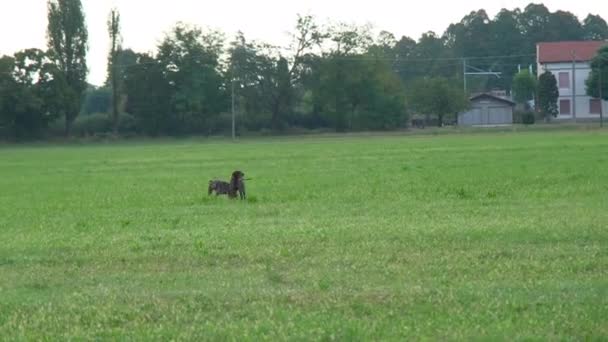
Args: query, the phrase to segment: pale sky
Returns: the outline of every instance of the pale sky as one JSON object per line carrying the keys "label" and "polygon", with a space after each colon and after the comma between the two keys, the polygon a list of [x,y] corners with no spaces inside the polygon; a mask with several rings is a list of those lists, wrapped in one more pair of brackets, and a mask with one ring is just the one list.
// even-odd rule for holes
{"label": "pale sky", "polygon": [[[280,0],[82,0],[89,32],[89,83],[100,85],[105,80],[106,60],[109,42],[106,25],[108,14],[112,7],[117,7],[121,13],[122,19],[123,46],[139,52],[153,51],[166,32],[178,21],[221,30],[226,33],[229,39],[239,30],[243,31],[247,38],[283,45],[287,42],[287,32],[293,29],[297,13],[314,15],[321,24],[329,20],[360,24],[371,24],[378,30],[387,30],[399,37],[405,34],[417,40],[422,33],[431,30],[441,35],[450,24],[457,22],[470,12],[483,7],[492,18],[501,8],[525,7],[530,1],[480,0],[441,1],[437,0],[398,1],[386,0],[361,1],[353,0],[304,0],[298,1]],[[46,0],[0,0],[0,55],[11,54],[19,50],[32,47],[45,48],[46,20]],[[582,20],[590,13],[599,15],[608,20],[608,0],[545,0],[545,4],[552,12],[559,9],[573,12]]]}

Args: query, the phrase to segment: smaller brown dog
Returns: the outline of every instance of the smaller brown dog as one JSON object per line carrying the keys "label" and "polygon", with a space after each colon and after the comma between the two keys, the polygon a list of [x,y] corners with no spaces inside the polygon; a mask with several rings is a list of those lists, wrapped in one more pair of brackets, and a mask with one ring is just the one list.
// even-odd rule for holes
{"label": "smaller brown dog", "polygon": [[241,171],[234,171],[231,178],[230,182],[230,186],[229,197],[232,199],[237,199],[237,193],[241,200],[246,200],[245,179],[245,174]]}
{"label": "smaller brown dog", "polygon": [[210,180],[209,183],[208,191],[208,195],[211,195],[214,191],[216,195],[216,196],[223,195],[230,195],[231,185],[230,183],[224,181],[216,180]]}

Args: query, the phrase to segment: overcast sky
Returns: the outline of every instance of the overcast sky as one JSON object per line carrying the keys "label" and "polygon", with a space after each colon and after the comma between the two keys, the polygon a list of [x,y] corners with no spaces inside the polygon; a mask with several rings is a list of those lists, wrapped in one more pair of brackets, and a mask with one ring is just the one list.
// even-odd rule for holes
{"label": "overcast sky", "polygon": [[[369,0],[365,1],[349,0],[303,0],[297,1],[281,0],[82,0],[89,30],[89,49],[88,59],[90,71],[89,82],[98,85],[104,82],[108,44],[106,25],[108,13],[113,6],[121,11],[124,46],[142,52],[153,51],[164,34],[178,21],[219,29],[231,35],[239,30],[243,31],[248,39],[254,39],[276,44],[285,44],[286,33],[292,29],[298,13],[315,15],[322,24],[330,20],[361,24],[371,23],[377,30],[387,30],[398,36],[406,35],[417,39],[422,33],[431,30],[442,34],[449,24],[456,22],[472,10],[483,8],[493,17],[501,8],[525,7],[530,1],[481,0],[429,0],[415,1]],[[46,16],[46,0],[0,0],[0,55],[11,54],[19,50],[32,47],[45,48]],[[589,13],[598,14],[608,20],[608,0],[548,0],[544,3],[552,12],[558,9],[572,11],[582,20]]]}

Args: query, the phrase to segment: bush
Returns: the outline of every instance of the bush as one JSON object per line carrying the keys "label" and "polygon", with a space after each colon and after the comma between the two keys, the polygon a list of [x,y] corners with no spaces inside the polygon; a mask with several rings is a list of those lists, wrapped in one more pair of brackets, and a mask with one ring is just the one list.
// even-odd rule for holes
{"label": "bush", "polygon": [[[206,127],[200,129],[201,134],[203,132],[209,135],[226,134],[231,133],[232,127],[232,113],[220,113],[222,114],[212,116],[206,120]],[[237,131],[238,131],[241,117],[237,116],[236,119],[236,127]]]}
{"label": "bush", "polygon": [[97,134],[102,133],[106,133],[111,132],[112,128],[112,121],[109,114],[103,113],[96,113],[89,115],[81,115],[77,117],[73,124],[72,129],[72,134],[75,136],[88,136]]}
{"label": "bush", "polygon": [[[72,126],[72,135],[77,137],[110,134],[113,130],[113,121],[110,114],[104,113],[95,113],[90,115],[81,115],[77,117]],[[127,134],[136,132],[137,128],[137,119],[128,113],[121,113],[119,116],[119,134]],[[60,118],[49,125],[48,133],[52,136],[63,136],[65,132],[65,123],[64,118]]]}
{"label": "bush", "polygon": [[534,112],[526,110],[518,110],[514,112],[514,116],[513,119],[514,123],[521,124],[530,125],[535,123],[536,117]]}
{"label": "bush", "polygon": [[522,123],[526,125],[530,125],[535,124],[535,116],[534,112],[531,112],[527,111],[529,112],[524,112],[521,117],[522,119]]}

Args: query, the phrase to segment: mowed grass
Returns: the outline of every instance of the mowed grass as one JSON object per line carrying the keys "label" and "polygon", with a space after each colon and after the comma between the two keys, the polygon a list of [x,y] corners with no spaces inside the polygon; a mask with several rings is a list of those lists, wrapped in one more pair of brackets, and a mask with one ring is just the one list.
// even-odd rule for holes
{"label": "mowed grass", "polygon": [[[457,135],[436,137],[395,137],[293,138],[229,142],[181,141],[79,146],[33,147],[5,147],[0,150],[0,335],[3,340],[127,339],[144,340],[392,340],[545,339],[608,340],[608,133],[586,132]],[[249,178],[247,203],[206,196],[208,179],[226,177],[235,169],[244,170]]]}

